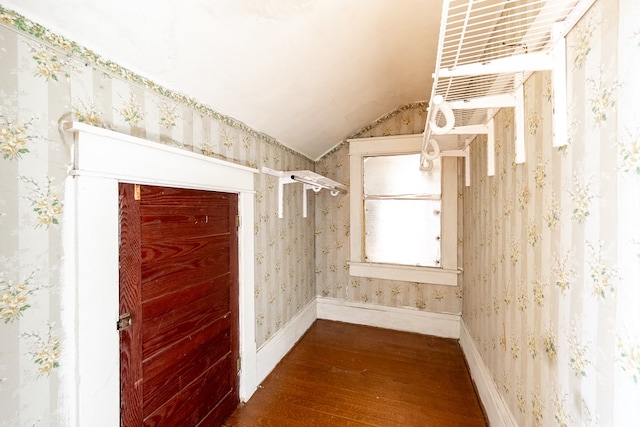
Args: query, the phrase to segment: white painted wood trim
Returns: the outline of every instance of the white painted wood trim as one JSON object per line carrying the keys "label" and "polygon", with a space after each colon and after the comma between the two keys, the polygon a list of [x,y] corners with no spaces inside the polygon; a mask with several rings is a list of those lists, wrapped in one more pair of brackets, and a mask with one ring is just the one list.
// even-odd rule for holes
{"label": "white painted wood trim", "polygon": [[352,276],[376,278],[390,280],[416,282],[433,284],[451,286],[457,286],[459,270],[454,270],[441,268],[409,266],[392,264],[383,264],[365,263],[349,262],[349,274]]}
{"label": "white painted wood trim", "polygon": [[255,200],[253,192],[239,192],[238,199],[238,212],[241,218],[240,225],[238,230],[239,282],[239,326],[240,330],[239,343],[239,354],[242,368],[240,373],[239,396],[242,401],[247,401],[257,389],[258,383],[256,378],[257,364],[256,359],[255,320],[255,267],[254,263],[255,258],[254,249],[255,240],[253,227],[254,223],[254,206]]}
{"label": "white painted wood trim", "polygon": [[[226,169],[234,169],[245,172],[258,173],[256,169],[200,154],[171,146],[150,141],[144,139],[98,127],[93,126],[78,122],[66,122],[64,125],[64,130],[73,132],[77,136],[81,134],[95,137],[94,141],[108,140],[113,144],[124,143],[130,148],[127,148],[129,154],[136,152],[140,149],[144,149],[144,155],[154,152],[153,156],[158,155],[162,156],[167,153],[182,158],[190,158],[200,163],[216,164]],[[85,163],[94,173],[104,169],[107,174],[112,174],[120,168],[126,168],[129,160],[143,162],[144,158],[137,158],[123,157],[121,160],[124,165],[106,165],[99,159],[95,159],[95,152],[90,152],[82,153],[82,158],[78,156],[78,149],[74,154],[76,155],[75,159],[77,164]],[[109,149],[108,146],[102,149]]]}
{"label": "white painted wood trim", "polygon": [[[440,215],[441,223],[441,258],[440,266],[443,271],[456,271],[458,267],[458,241],[457,237],[458,229],[458,192],[457,165],[458,161],[456,157],[442,157],[442,171],[441,192],[442,214]],[[452,285],[457,285],[457,273],[454,276],[448,275],[448,277],[455,281]]]}
{"label": "white painted wood trim", "polygon": [[317,297],[317,318],[364,325],[441,337],[458,339],[460,335],[460,316],[453,314],[430,313],[411,308],[401,308],[353,302],[338,299],[322,297]]}
{"label": "white painted wood trim", "polygon": [[479,396],[489,420],[490,425],[495,426],[516,426],[518,425],[497,387],[488,368],[484,362],[464,322],[465,321],[461,321],[460,330],[460,345],[468,363],[471,376],[476,386]]}
{"label": "white painted wood trim", "polygon": [[133,182],[238,193],[238,208],[242,218],[238,234],[239,258],[239,312],[241,370],[240,377],[240,398],[246,401],[257,388],[254,297],[254,174],[257,170],[101,129],[74,123],[70,129],[74,132],[74,159],[72,170],[66,180],[65,207],[68,213],[63,223],[64,243],[63,267],[65,278],[61,291],[63,295],[62,355],[61,374],[66,413],[62,424],[74,427],[89,425],[110,427],[120,424],[119,339],[116,328],[119,295],[118,268],[118,182]]}
{"label": "white painted wood trim", "polygon": [[[355,262],[364,262],[363,251],[363,223],[362,212],[364,208],[364,202],[362,198],[363,188],[363,163],[361,155],[350,155],[349,160],[350,166],[350,185],[351,191],[349,195],[350,217],[350,261]],[[350,150],[352,145],[350,143]]]}
{"label": "white painted wood trim", "polygon": [[256,372],[257,384],[260,384],[299,340],[315,321],[317,317],[316,311],[316,300],[315,298],[309,303],[280,330],[275,334],[262,346],[257,350],[257,367]]}
{"label": "white painted wood trim", "polygon": [[190,188],[229,192],[253,191],[254,175],[258,170],[157,143],[76,122],[66,123],[65,128],[74,132],[73,162],[71,175],[96,176],[115,179],[122,182]]}
{"label": "white painted wood trim", "polygon": [[441,246],[440,268],[408,266],[392,264],[377,264],[365,262],[364,254],[363,175],[363,160],[364,156],[419,153],[422,147],[422,134],[349,139],[350,171],[350,274],[355,276],[457,286],[458,282],[457,237],[457,183],[457,158],[443,158],[442,189]]}
{"label": "white painted wood trim", "polygon": [[[88,176],[73,178],[66,188],[72,188],[76,202],[75,206],[65,203],[66,209],[74,209],[76,213],[75,224],[64,222],[64,227],[72,229],[75,236],[73,249],[65,248],[65,259],[74,258],[76,269],[74,279],[62,285],[71,287],[77,317],[70,323],[61,325],[64,332],[63,338],[62,353],[75,351],[75,365],[69,366],[61,365],[61,370],[67,375],[75,376],[75,391],[77,414],[73,414],[78,427],[86,425],[107,426],[120,425],[120,401],[119,336],[116,327],[119,311],[118,181]],[[74,334],[75,342],[67,344],[63,342],[70,334]]]}

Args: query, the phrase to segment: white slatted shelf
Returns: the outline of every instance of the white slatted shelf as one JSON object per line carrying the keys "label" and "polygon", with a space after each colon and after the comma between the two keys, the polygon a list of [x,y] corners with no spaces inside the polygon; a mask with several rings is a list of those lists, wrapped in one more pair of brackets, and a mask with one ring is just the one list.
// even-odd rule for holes
{"label": "white slatted shelf", "polygon": [[324,176],[308,170],[282,171],[271,169],[267,167],[262,167],[261,172],[274,176],[278,178],[278,197],[279,207],[278,212],[279,218],[283,218],[284,188],[284,184],[299,183],[303,183],[303,217],[307,218],[307,190],[311,190],[316,193],[324,189],[329,190],[332,196],[336,196],[341,193],[343,194],[348,192],[348,186],[340,183]]}
{"label": "white slatted shelf", "polygon": [[[436,65],[424,135],[421,167],[428,168],[432,157],[440,151],[438,144],[457,141],[456,149],[465,148],[478,133],[492,134],[486,126],[492,122],[494,112],[503,107],[516,107],[516,142],[517,162],[524,162],[523,102],[522,83],[529,73],[541,70],[552,70],[554,74],[554,107],[566,106],[566,80],[565,35],[595,0],[444,0]],[[566,118],[554,113],[554,146],[563,145],[566,138]],[[447,123],[445,111],[452,109],[455,125]]]}

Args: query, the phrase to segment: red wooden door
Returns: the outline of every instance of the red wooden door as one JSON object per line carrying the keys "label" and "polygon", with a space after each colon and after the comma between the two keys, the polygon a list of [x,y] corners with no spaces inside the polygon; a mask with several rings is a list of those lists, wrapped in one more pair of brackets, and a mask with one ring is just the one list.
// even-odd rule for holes
{"label": "red wooden door", "polygon": [[[219,426],[238,405],[238,312],[237,199],[235,194],[128,184],[120,184],[120,308],[121,384],[121,425],[125,427],[154,426]],[[125,312],[131,315],[130,327],[124,316]]]}

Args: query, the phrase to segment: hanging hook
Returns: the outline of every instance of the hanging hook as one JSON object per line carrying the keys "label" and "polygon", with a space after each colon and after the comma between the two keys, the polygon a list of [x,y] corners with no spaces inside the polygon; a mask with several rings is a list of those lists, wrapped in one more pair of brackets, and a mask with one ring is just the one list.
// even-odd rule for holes
{"label": "hanging hook", "polygon": [[425,159],[432,161],[436,159],[440,154],[440,148],[438,142],[433,138],[431,138],[427,143],[424,148],[423,151]]}
{"label": "hanging hook", "polygon": [[430,171],[434,168],[433,167],[434,164],[432,160],[427,160],[429,159],[424,158],[422,161],[420,169],[423,171]]}
{"label": "hanging hook", "polygon": [[[445,134],[451,131],[455,124],[455,117],[453,111],[450,106],[446,103],[441,95],[435,95],[432,100],[434,110],[433,112],[432,119],[429,124],[431,130],[434,134],[439,135]],[[442,113],[444,117],[446,122],[444,126],[438,126],[435,121],[437,116],[438,111]]]}
{"label": "hanging hook", "polygon": [[62,141],[64,146],[68,152],[69,157],[71,160],[66,166],[67,174],[71,173],[71,172],[75,167],[75,154],[73,148],[73,137],[66,129],[67,125],[72,122],[73,116],[72,111],[67,111],[60,116],[57,123],[58,132]]}
{"label": "hanging hook", "polygon": [[64,144],[69,147],[73,144],[67,138],[70,133],[66,131],[65,126],[69,123],[71,123],[73,117],[71,111],[67,111],[61,115],[57,122],[57,126],[60,137]]}

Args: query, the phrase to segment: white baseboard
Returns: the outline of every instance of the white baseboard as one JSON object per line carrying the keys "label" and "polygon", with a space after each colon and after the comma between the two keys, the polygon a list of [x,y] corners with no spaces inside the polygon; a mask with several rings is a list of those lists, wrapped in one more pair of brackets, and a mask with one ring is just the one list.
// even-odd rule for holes
{"label": "white baseboard", "polygon": [[469,367],[471,376],[476,386],[481,401],[483,405],[490,424],[493,426],[516,426],[518,425],[497,387],[488,368],[484,362],[464,322],[465,321],[461,321],[460,334],[460,345],[467,360]]}
{"label": "white baseboard", "polygon": [[460,338],[460,316],[456,315],[425,312],[410,308],[401,308],[353,302],[337,299],[322,297],[317,297],[317,318],[378,327],[455,339]]}
{"label": "white baseboard", "polygon": [[271,337],[263,346],[258,349],[256,356],[257,361],[256,374],[257,384],[261,383],[304,334],[315,321],[317,317],[316,299],[313,299],[295,316],[289,321],[287,325]]}

